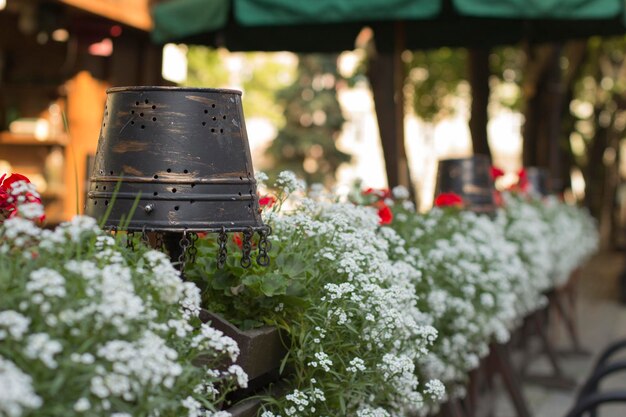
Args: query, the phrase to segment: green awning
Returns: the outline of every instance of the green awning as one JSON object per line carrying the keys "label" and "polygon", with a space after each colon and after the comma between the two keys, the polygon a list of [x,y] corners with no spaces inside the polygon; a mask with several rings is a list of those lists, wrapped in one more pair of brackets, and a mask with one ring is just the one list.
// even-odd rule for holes
{"label": "green awning", "polygon": [[274,26],[315,23],[334,23],[424,19],[434,17],[441,12],[441,0],[234,0],[234,15],[236,22],[246,26]]}
{"label": "green awning", "polygon": [[[233,19],[230,26],[247,27],[289,26],[358,23],[364,24],[374,21],[390,21],[434,18],[441,12],[441,0],[171,0],[166,2],[156,4],[152,9],[154,25],[152,36],[155,42],[160,43],[185,39],[227,28],[229,19]],[[315,36],[315,29],[310,35]],[[231,2],[233,10],[231,18]]]}
{"label": "green awning", "polygon": [[178,40],[208,32],[213,32],[224,28],[228,22],[231,6],[231,0],[176,0],[156,4],[151,10],[154,26],[151,36],[155,42],[160,43]]}
{"label": "green awning", "polygon": [[454,7],[461,15],[477,17],[507,18],[516,19],[603,19],[616,17],[621,14],[624,7],[624,0],[453,0]]}
{"label": "green awning", "polygon": [[522,39],[537,42],[579,38],[594,35],[626,34],[625,0],[168,0],[152,7],[154,26],[152,37],[156,43],[183,42],[225,47],[234,51],[249,51],[338,52],[354,48],[355,39],[363,26],[373,27],[378,49],[383,51],[392,49],[397,22],[402,22],[406,49],[418,49],[445,46],[491,46],[514,43]]}

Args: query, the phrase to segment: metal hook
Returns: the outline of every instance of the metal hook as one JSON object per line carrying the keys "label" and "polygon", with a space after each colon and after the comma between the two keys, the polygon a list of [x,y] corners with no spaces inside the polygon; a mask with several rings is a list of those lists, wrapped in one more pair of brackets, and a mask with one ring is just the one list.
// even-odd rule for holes
{"label": "metal hook", "polygon": [[246,269],[250,267],[252,263],[251,257],[252,245],[252,240],[254,232],[252,228],[248,227],[243,233],[242,252],[242,257],[240,263],[241,266]]}
{"label": "metal hook", "polygon": [[218,236],[218,243],[219,247],[218,252],[217,265],[218,269],[223,269],[226,262],[227,252],[226,241],[227,243],[227,236],[224,225],[221,229]]}
{"label": "metal hook", "polygon": [[271,226],[270,228],[269,224],[266,228],[259,231],[260,239],[258,245],[258,255],[256,259],[257,264],[264,267],[268,266],[270,263],[270,258],[268,253],[271,249],[271,243],[268,239],[272,232]]}

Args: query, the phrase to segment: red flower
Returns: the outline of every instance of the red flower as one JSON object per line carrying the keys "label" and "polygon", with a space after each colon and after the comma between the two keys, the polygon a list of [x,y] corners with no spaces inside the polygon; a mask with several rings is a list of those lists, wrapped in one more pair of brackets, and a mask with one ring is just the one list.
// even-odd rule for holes
{"label": "red flower", "polygon": [[241,233],[235,233],[232,235],[232,239],[235,244],[240,248],[242,248],[243,244],[243,239],[242,241]]}
{"label": "red flower", "polygon": [[[3,218],[11,218],[19,215],[19,205],[23,203],[35,203],[41,205],[42,203],[41,199],[36,192],[23,191],[18,194],[13,188],[14,184],[17,182],[23,181],[30,184],[30,180],[25,176],[20,174],[14,173],[7,178],[6,174],[0,177],[0,220]],[[42,223],[45,218],[44,214],[37,219]]]}
{"label": "red flower", "polygon": [[464,207],[464,201],[462,197],[457,194],[453,193],[442,193],[437,196],[434,203],[436,207]]}
{"label": "red flower", "polygon": [[497,207],[501,207],[504,206],[504,200],[500,191],[496,190],[494,190],[493,193],[493,198],[494,202]]}
{"label": "red flower", "polygon": [[494,180],[504,175],[505,174],[503,170],[497,167],[493,166],[491,166],[490,170],[490,174],[493,180]]}
{"label": "red flower", "polygon": [[391,196],[391,191],[388,189],[380,189],[368,188],[361,193],[364,195],[374,195],[382,199],[390,198]]}
{"label": "red flower", "polygon": [[6,174],[1,177],[0,180],[1,185],[0,186],[6,190],[7,190],[11,187],[14,182],[20,181],[24,181],[30,184],[30,180],[25,176],[20,174],[14,173],[7,178],[5,179]]}
{"label": "red flower", "polygon": [[275,196],[271,195],[266,195],[266,196],[259,198],[259,204],[261,207],[265,207],[270,208],[276,203],[277,199]]}
{"label": "red flower", "polygon": [[378,206],[378,210],[379,222],[380,225],[386,225],[391,223],[393,219],[393,214],[391,210],[385,203],[381,201],[377,206]]}
{"label": "red flower", "polygon": [[517,176],[518,174],[518,183],[517,185],[519,189],[523,192],[527,192],[529,185],[528,176],[527,178],[527,173],[524,168],[523,168],[518,171]]}

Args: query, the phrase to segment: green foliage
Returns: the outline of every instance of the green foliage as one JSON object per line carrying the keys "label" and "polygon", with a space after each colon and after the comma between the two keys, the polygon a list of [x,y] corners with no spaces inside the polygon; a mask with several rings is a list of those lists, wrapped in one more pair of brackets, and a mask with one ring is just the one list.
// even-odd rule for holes
{"label": "green foliage", "polygon": [[[242,103],[246,117],[261,117],[269,119],[276,126],[281,126],[284,122],[283,112],[284,108],[274,99],[274,95],[277,90],[291,83],[294,76],[294,69],[288,59],[276,59],[276,54],[260,53],[231,53],[222,49],[213,49],[201,46],[190,46],[188,53],[188,73],[185,86],[217,88],[230,88],[234,85],[240,85],[243,90]],[[229,62],[234,63],[233,68],[229,68]]]}
{"label": "green foliage", "polygon": [[230,75],[219,50],[197,46],[190,46],[187,54],[188,66],[188,71],[185,85],[193,87],[203,87],[218,88],[227,86],[230,81]]}
{"label": "green foliage", "polygon": [[[406,82],[413,109],[418,116],[425,121],[436,122],[455,113],[458,106],[458,99],[471,99],[471,90],[467,82],[468,50],[463,48],[452,49],[443,47],[438,49],[412,52],[406,66],[407,75]],[[524,65],[524,53],[519,47],[501,47],[492,49],[489,59],[491,74],[489,74],[491,91],[490,101],[503,107],[517,110],[521,108],[522,101],[521,92],[522,72]]]}
{"label": "green foliage", "polygon": [[273,179],[280,171],[291,170],[310,183],[322,182],[328,185],[334,181],[335,172],[341,164],[350,160],[350,156],[338,150],[335,143],[341,131],[344,122],[337,96],[337,84],[341,79],[337,69],[335,55],[301,55],[298,67],[298,76],[295,82],[277,93],[276,98],[279,103],[284,106],[286,123],[266,152],[273,162],[267,172]]}
{"label": "green foliage", "polygon": [[[313,266],[304,264],[303,260],[313,256],[310,250],[296,254],[289,251],[290,245],[274,238],[270,252],[271,264],[267,267],[262,267],[253,262],[249,269],[245,269],[240,266],[241,250],[232,238],[227,244],[229,255],[224,269],[217,269],[216,264],[218,249],[216,242],[210,239],[201,239],[198,244],[198,254],[196,263],[191,266],[187,272],[187,277],[195,281],[202,291],[203,304],[213,312],[225,314],[232,323],[243,329],[248,329],[266,324],[284,327],[286,314],[301,314],[301,308],[306,304],[304,291],[306,279],[315,274]],[[281,304],[284,311],[275,311]]]}
{"label": "green foliage", "polygon": [[491,94],[491,101],[503,107],[516,111],[521,111],[523,103],[522,88],[524,80],[524,72],[526,56],[523,50],[519,47],[506,46],[492,49],[489,59],[491,72],[490,82]]}
{"label": "green foliage", "polygon": [[425,121],[435,122],[455,112],[455,97],[461,94],[460,88],[465,76],[466,71],[467,51],[463,49],[440,48],[435,50],[413,52],[411,59],[407,65],[408,76],[406,82],[411,88],[412,102],[415,113]]}

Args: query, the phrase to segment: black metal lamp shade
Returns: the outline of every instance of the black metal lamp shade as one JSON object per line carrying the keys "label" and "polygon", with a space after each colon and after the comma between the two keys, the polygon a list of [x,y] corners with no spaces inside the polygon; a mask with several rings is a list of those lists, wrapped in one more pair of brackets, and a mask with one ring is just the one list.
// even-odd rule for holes
{"label": "black metal lamp shade", "polygon": [[491,163],[489,157],[485,155],[476,155],[470,158],[448,159],[439,161],[435,195],[446,193],[454,193],[462,197],[466,204],[468,209],[477,212],[490,213],[495,211],[496,207],[493,194],[495,190],[493,180],[490,173]]}
{"label": "black metal lamp shade", "polygon": [[535,196],[539,197],[543,197],[548,196],[551,192],[550,176],[548,170],[544,168],[536,167],[529,167],[525,169],[528,183],[528,193]]}
{"label": "black metal lamp shade", "polygon": [[125,87],[108,89],[105,111],[86,206],[86,213],[97,218],[104,215],[113,199],[115,189],[119,181],[119,188],[115,194],[115,202],[106,221],[107,226],[117,227],[123,216],[128,216],[136,198],[140,195],[139,205],[128,225],[128,230],[171,231],[220,231],[223,227],[230,231],[242,231],[263,226],[259,212],[259,205],[241,102],[241,92],[229,90],[161,87]]}
{"label": "black metal lamp shade", "polygon": [[[218,266],[223,266],[226,254],[226,232],[244,232],[242,266],[249,266],[252,236],[256,230],[260,235],[258,262],[263,265],[270,261],[267,256],[269,227],[262,222],[241,100],[241,92],[232,90],[166,87],[120,87],[107,90],[107,101],[85,209],[86,214],[98,218],[106,215],[105,227],[116,229],[124,218],[127,231],[158,232],[163,234],[164,242],[173,258],[178,258],[184,266],[185,253],[191,239],[192,245],[197,232],[218,232],[220,249]],[[133,210],[134,203],[138,200],[138,206]]]}

